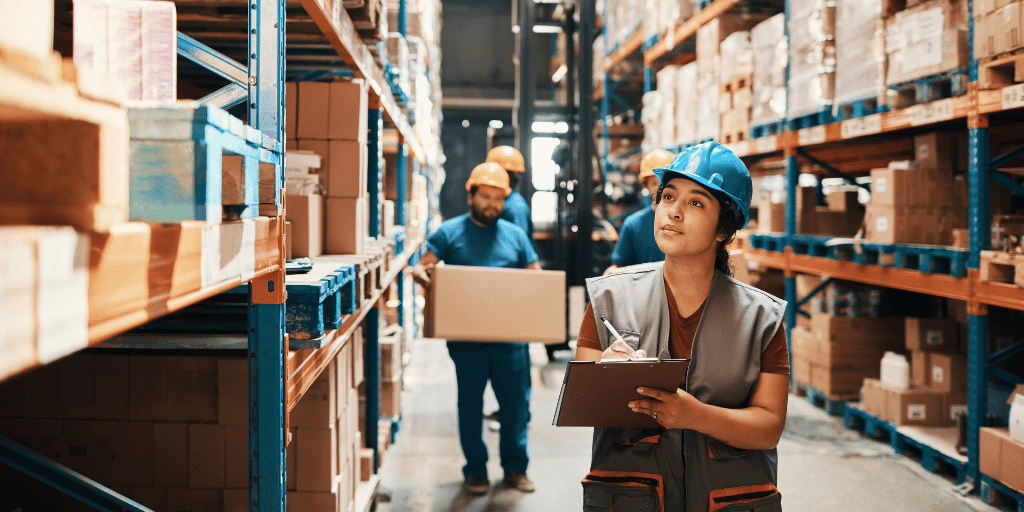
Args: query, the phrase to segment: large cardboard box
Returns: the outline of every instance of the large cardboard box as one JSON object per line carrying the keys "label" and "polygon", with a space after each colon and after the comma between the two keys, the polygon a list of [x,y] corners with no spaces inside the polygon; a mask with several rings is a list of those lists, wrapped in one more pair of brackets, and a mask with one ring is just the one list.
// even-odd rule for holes
{"label": "large cardboard box", "polygon": [[327,195],[331,197],[344,197],[353,198],[367,196],[367,174],[368,150],[365,141],[347,140],[332,140],[328,142],[329,150],[328,158],[329,163],[326,172],[321,171],[321,177],[327,173],[326,183]]}
{"label": "large cardboard box", "polygon": [[952,175],[947,166],[947,170],[942,172],[920,167],[916,169],[902,169],[884,168],[871,170],[872,185],[870,202],[868,206],[883,205],[902,207],[915,206],[944,206],[952,204]]}
{"label": "large cardboard box", "polygon": [[887,414],[886,405],[886,390],[882,383],[877,379],[871,378],[865,378],[861,390],[861,406],[864,411],[877,417],[884,419]]}
{"label": "large cardboard box", "polygon": [[367,139],[368,109],[368,97],[367,84],[361,79],[330,82],[330,103],[328,139],[359,141],[365,143]]}
{"label": "large cardboard box", "polygon": [[308,195],[286,195],[286,219],[292,226],[290,243],[292,255],[296,258],[320,256],[323,252],[324,212],[324,198],[316,193]]}
{"label": "large cardboard box", "polygon": [[324,246],[327,254],[361,254],[368,234],[368,197],[346,198],[329,197],[326,201],[326,229]]}
{"label": "large cardboard box", "polygon": [[905,317],[905,345],[908,350],[917,350],[937,352],[953,352],[957,350],[958,342],[957,324],[954,320],[939,318],[927,318]]}
{"label": "large cardboard box", "polygon": [[981,17],[975,19],[974,54],[975,59],[982,59],[1009,52],[1019,48],[1024,44],[1021,37],[1022,21],[1022,11],[1020,2],[1014,2],[1003,6]]}
{"label": "large cardboard box", "polygon": [[1004,439],[1010,439],[1006,429],[989,427],[983,427],[979,429],[979,466],[982,473],[998,480],[1002,480],[1001,465],[1001,459],[1003,451],[1002,446]]}
{"label": "large cardboard box", "polygon": [[813,311],[811,316],[812,330],[819,339],[834,342],[859,343],[885,347],[901,346],[904,340],[904,322],[902,318],[894,317],[839,317]]}
{"label": "large cardboard box", "polygon": [[289,417],[291,426],[300,427],[325,428],[333,426],[337,417],[337,371],[335,366],[336,362],[332,361],[329,365],[328,369],[321,373],[318,377],[310,386],[292,410]]}
{"label": "large cardboard box", "polygon": [[1001,469],[1002,481],[1008,486],[1019,492],[1024,492],[1024,463],[1024,442],[1009,437],[1004,439],[1002,445],[1003,453],[1001,457]]}
{"label": "large cardboard box", "polygon": [[873,378],[878,375],[878,366],[862,368],[837,368],[811,363],[811,387],[825,394],[831,398],[840,399],[844,398],[851,399],[856,398],[859,394],[865,378]]}
{"label": "large cardboard box", "polygon": [[434,269],[425,315],[425,333],[427,337],[442,338],[452,341],[535,342],[560,343],[566,340],[565,275],[563,271],[549,271],[440,265]]}
{"label": "large cardboard box", "polygon": [[298,87],[298,95],[297,128],[294,136],[299,139],[327,139],[329,131],[330,105],[330,84],[319,82],[299,82]]}
{"label": "large cardboard box", "polygon": [[967,48],[967,2],[962,0],[953,1],[943,0],[928,0],[897,13],[886,20],[886,50],[888,57],[887,85],[894,85],[966,66],[969,59]]}
{"label": "large cardboard box", "polygon": [[760,233],[774,233],[785,232],[785,213],[786,205],[783,203],[772,203],[768,201],[763,201],[759,203],[757,210],[757,231]]}
{"label": "large cardboard box", "polygon": [[333,488],[335,471],[337,467],[337,436],[333,424],[328,427],[297,427],[294,441],[296,445],[296,482],[298,491],[323,492],[330,492]]}
{"label": "large cardboard box", "polygon": [[959,168],[959,145],[955,134],[947,132],[931,132],[914,136],[915,160],[921,170],[936,172],[940,177],[947,177],[951,179],[952,171]]}
{"label": "large cardboard box", "polygon": [[869,204],[866,209],[864,222],[865,228],[865,239],[874,242],[886,244],[918,244],[949,245],[952,240],[952,228],[963,227],[963,219],[957,216],[952,209],[946,206],[897,206]]}
{"label": "large cardboard box", "polygon": [[1013,393],[1011,393],[1007,401],[1010,406],[1009,418],[1008,419],[1010,435],[1016,440],[1024,443],[1024,384],[1018,384]]}
{"label": "large cardboard box", "polygon": [[887,420],[899,425],[926,426],[938,426],[947,424],[946,418],[943,412],[943,393],[928,389],[908,389],[904,390],[889,388],[887,400]]}
{"label": "large cardboard box", "polygon": [[225,426],[199,423],[188,425],[189,487],[194,488],[224,488],[226,475],[225,438]]}
{"label": "large cardboard box", "polygon": [[965,356],[956,354],[930,353],[929,358],[928,385],[933,389],[946,393],[965,393],[967,388],[967,360]]}

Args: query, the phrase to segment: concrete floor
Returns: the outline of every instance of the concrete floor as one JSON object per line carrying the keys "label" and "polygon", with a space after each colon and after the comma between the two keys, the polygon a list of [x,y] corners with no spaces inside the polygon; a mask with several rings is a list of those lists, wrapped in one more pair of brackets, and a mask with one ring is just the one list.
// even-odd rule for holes
{"label": "concrete floor", "polygon": [[[415,341],[405,376],[405,390],[402,397],[403,416],[395,443],[386,453],[381,471],[381,512],[502,511],[570,511],[583,509],[580,481],[589,468],[591,429],[553,427],[551,422],[569,351],[556,354],[562,359],[549,363],[541,345],[530,347],[535,364],[529,446],[531,461],[528,473],[537,486],[537,492],[528,495],[502,486],[497,452],[498,434],[485,428],[485,439],[490,449],[489,471],[492,482],[491,492],[481,497],[470,496],[461,490],[461,467],[464,462],[458,442],[454,369],[443,340],[422,339]],[[973,496],[965,498],[953,493],[951,479],[925,471],[917,460],[894,454],[888,446],[842,426],[842,421],[809,404],[805,399],[791,396],[786,430],[779,446],[779,484],[785,509],[790,512],[832,510],[856,512],[901,511],[999,511]],[[494,411],[498,406],[488,390],[486,411]]]}

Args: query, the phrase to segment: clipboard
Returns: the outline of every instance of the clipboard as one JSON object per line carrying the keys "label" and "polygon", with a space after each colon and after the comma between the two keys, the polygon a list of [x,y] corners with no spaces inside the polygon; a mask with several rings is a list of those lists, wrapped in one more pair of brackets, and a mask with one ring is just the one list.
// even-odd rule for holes
{"label": "clipboard", "polygon": [[662,428],[652,417],[646,414],[632,411],[628,406],[629,401],[650,398],[635,392],[639,386],[667,390],[673,390],[685,387],[687,371],[690,363],[690,359],[669,359],[665,360],[621,360],[597,362],[591,361],[570,361],[567,366],[552,425],[563,427],[608,427],[653,429]]}

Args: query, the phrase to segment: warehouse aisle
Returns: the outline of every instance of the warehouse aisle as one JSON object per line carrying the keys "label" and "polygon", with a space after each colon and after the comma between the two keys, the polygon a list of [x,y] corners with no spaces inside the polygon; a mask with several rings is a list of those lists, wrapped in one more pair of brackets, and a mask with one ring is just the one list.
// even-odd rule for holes
{"label": "warehouse aisle", "polygon": [[[396,442],[386,454],[381,473],[381,491],[391,499],[377,507],[379,512],[528,511],[534,512],[582,510],[581,481],[589,466],[590,429],[557,428],[550,425],[566,362],[545,363],[544,349],[536,350],[530,440],[531,465],[528,472],[538,491],[527,495],[500,485],[501,470],[497,460],[498,433],[485,429],[485,439],[492,453],[489,468],[492,484],[490,493],[476,498],[461,491],[461,455],[457,434],[454,369],[443,340],[419,339],[413,345],[402,398],[403,418]],[[887,445],[864,437],[804,400],[791,395],[787,428],[779,447],[779,483],[786,512],[837,510],[852,512],[909,511],[949,512],[966,510],[997,511],[975,497],[964,498],[952,493],[950,480],[925,472],[915,460],[894,454]],[[488,412],[497,407],[488,391]],[[557,354],[568,358],[568,351]]]}

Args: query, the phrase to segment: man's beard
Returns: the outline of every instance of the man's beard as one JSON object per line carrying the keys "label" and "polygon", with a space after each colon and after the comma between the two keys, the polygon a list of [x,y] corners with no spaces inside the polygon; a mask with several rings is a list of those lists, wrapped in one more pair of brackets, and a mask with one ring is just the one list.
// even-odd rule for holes
{"label": "man's beard", "polygon": [[[493,225],[501,218],[501,212],[496,209],[492,208],[481,210],[475,206],[471,206],[471,211],[470,213],[474,220],[475,220],[481,224],[488,226]],[[486,211],[491,211],[493,215],[487,215]]]}

